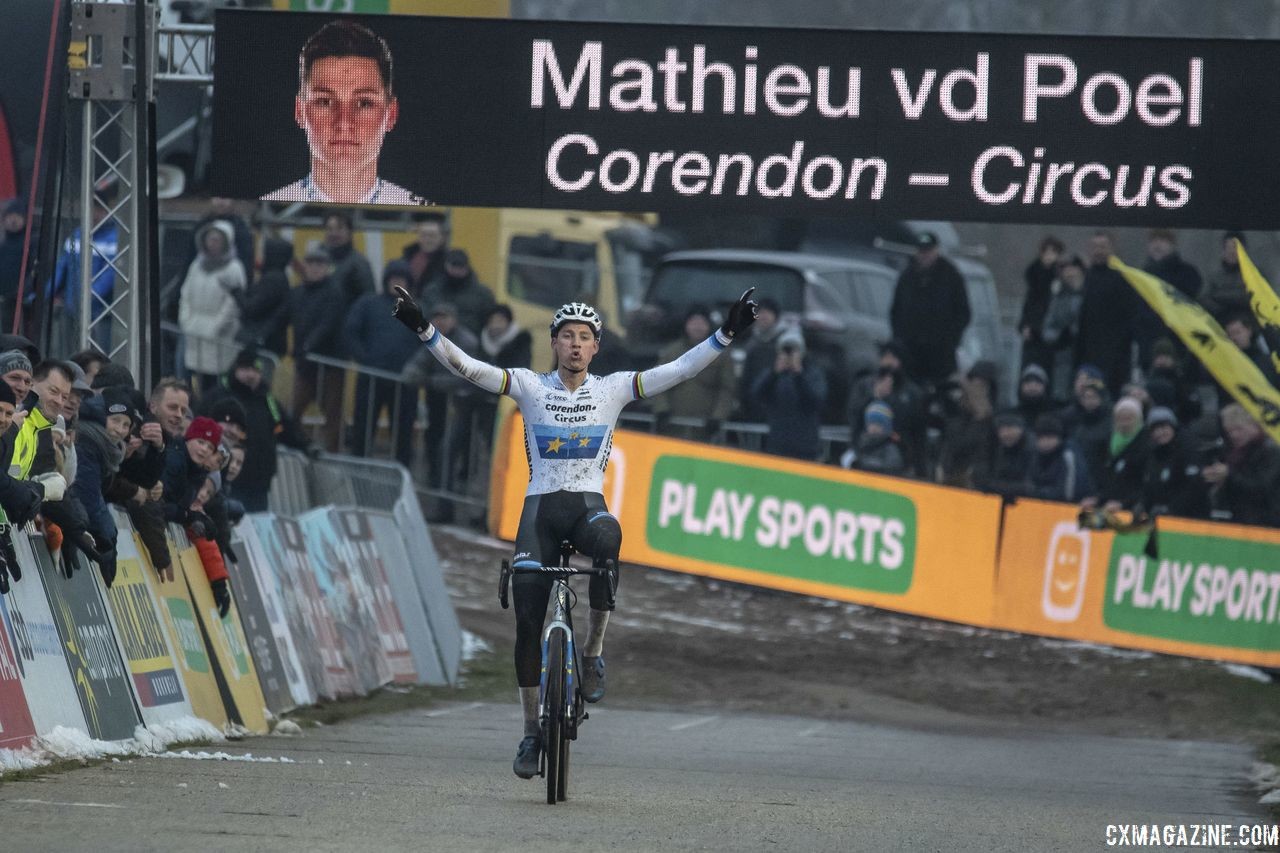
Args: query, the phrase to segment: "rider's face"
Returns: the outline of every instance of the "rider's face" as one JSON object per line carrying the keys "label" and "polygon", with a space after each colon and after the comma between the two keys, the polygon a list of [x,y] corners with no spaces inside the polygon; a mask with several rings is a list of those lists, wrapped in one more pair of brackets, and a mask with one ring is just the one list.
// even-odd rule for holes
{"label": "rider's face", "polygon": [[553,338],[552,346],[558,365],[573,372],[585,371],[599,349],[599,342],[590,326],[584,323],[565,323]]}

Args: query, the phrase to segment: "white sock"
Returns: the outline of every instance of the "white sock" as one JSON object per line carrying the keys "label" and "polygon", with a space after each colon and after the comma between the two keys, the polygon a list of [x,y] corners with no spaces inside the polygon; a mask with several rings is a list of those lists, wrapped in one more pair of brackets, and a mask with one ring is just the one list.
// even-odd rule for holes
{"label": "white sock", "polygon": [[588,657],[599,657],[602,653],[604,638],[611,611],[589,608],[588,630],[586,639],[583,648],[583,656]]}
{"label": "white sock", "polygon": [[534,687],[519,687],[518,691],[524,719],[524,731],[526,736],[539,734],[539,687]]}

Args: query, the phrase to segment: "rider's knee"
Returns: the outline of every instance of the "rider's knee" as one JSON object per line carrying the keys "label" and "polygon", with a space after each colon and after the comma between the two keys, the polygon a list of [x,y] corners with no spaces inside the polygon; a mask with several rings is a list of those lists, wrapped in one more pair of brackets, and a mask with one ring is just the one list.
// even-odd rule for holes
{"label": "rider's knee", "polygon": [[603,513],[588,523],[591,539],[591,555],[598,562],[608,559],[617,559],[619,554],[622,540],[622,529],[617,519],[609,514]]}

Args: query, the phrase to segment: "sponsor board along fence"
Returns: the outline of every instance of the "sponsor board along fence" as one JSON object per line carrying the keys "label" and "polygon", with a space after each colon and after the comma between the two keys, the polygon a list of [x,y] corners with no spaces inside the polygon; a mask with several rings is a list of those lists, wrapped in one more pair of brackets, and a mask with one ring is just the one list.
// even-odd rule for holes
{"label": "sponsor board along fence", "polygon": [[[1270,667],[1280,667],[1280,530],[1170,518],[1159,520],[1155,557],[1148,555],[1148,535],[1081,530],[1075,506],[1027,500],[1005,505],[999,498],[970,491],[618,430],[605,480],[605,498],[624,528],[622,559],[668,569],[857,603],[979,626]],[[505,420],[494,458],[490,526],[500,536],[513,540],[528,480],[522,421],[514,414]]]}

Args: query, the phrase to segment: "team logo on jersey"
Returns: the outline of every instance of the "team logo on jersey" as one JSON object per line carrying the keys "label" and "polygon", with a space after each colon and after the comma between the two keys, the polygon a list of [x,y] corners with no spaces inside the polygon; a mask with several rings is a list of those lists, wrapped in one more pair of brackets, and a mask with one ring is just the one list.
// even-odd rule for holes
{"label": "team logo on jersey", "polygon": [[532,425],[538,456],[543,459],[589,459],[597,456],[609,432],[608,428],[602,425],[580,426],[573,427],[549,425]]}

